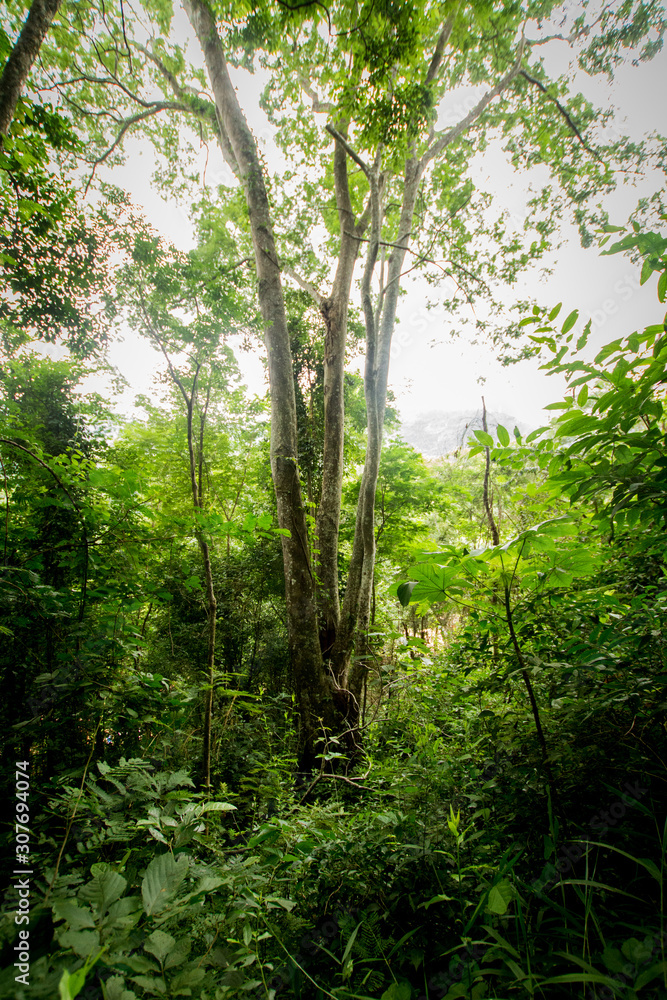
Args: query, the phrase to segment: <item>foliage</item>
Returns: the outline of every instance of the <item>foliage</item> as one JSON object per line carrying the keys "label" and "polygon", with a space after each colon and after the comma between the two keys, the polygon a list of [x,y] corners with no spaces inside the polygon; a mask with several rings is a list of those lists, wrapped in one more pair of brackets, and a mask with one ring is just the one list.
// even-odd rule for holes
{"label": "foliage", "polygon": [[[371,511],[370,615],[348,669],[364,676],[356,709],[363,736],[350,760],[344,739],[319,721],[313,775],[297,771],[300,716],[289,656],[285,588],[269,467],[266,400],[248,400],[226,337],[258,333],[249,218],[235,182],[198,194],[198,246],[185,253],[170,246],[112,188],[97,223],[83,211],[71,171],[72,157],[84,155],[91,170],[121,158],[119,138],[141,123],[164,154],[163,188],[193,188],[176,114],[194,121],[204,142],[221,128],[202,73],[170,39],[170,5],[144,4],[140,26],[126,5],[63,7],[35,71],[36,89],[54,86],[94,114],[83,121],[24,98],[0,158],[4,230],[1,262],[9,288],[0,307],[7,354],[0,369],[2,493],[0,612],[4,785],[30,814],[31,986],[16,981],[16,843],[4,838],[0,995],[125,1000],[159,997],[368,1000],[612,996],[658,999],[667,988],[664,888],[667,847],[664,784],[667,665],[664,521],[666,512],[665,321],[591,352],[576,312],[535,306],[519,325],[569,387],[550,424],[522,438],[518,430],[478,431],[471,451],[431,465],[387,428]],[[229,61],[268,72],[263,103],[285,161],[268,186],[283,273],[300,288],[285,288],[299,454],[291,482],[308,496],[302,549],[317,567],[315,509],[323,492],[333,301],[317,291],[335,270],[343,236],[331,160],[333,137],[316,118],[322,105],[363,166],[346,172],[350,213],[361,219],[374,181],[383,192],[373,233],[382,283],[397,252],[406,167],[435,140],[442,99],[464,84],[498,91],[430,162],[413,207],[415,260],[459,281],[456,292],[473,301],[543,254],[565,202],[572,204],[585,243],[603,212],[595,202],[614,182],[610,161],[640,163],[646,152],[623,140],[594,151],[587,140],[598,117],[589,102],[547,77],[536,32],[556,14],[556,4],[237,4],[215,3]],[[63,336],[79,352],[95,350],[105,323],[127,321],[159,347],[166,361],[160,402],[140,401],[144,417],[119,422],[103,399],[78,388],[91,369],[71,360],[52,361],[19,349],[26,335]],[[659,4],[638,2],[566,14],[564,26],[586,72],[610,74],[624,53],[649,59],[661,43],[665,15]],[[546,189],[528,206],[527,231],[511,239],[470,180],[471,160],[495,135],[517,167],[547,163],[561,194]],[[376,402],[356,373],[343,378],[341,558],[332,565],[344,599],[357,531],[360,466],[381,426],[368,419]],[[606,249],[631,254],[666,301],[667,239],[636,224]],[[30,762],[31,797],[17,798],[15,760]],[[429,61],[450,15],[449,52],[436,74]],[[105,234],[114,236],[114,284],[108,281]],[[347,348],[354,355],[361,324],[352,310]],[[347,690],[325,677],[330,697],[345,702]],[[105,320],[97,327],[92,314],[103,299]],[[197,787],[204,755],[210,772]]]}

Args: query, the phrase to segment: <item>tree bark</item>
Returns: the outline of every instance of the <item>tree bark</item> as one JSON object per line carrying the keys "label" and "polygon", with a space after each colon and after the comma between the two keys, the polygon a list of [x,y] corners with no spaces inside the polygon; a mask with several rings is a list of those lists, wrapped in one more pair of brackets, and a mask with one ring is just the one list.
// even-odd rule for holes
{"label": "tree bark", "polygon": [[292,361],[279,264],[273,231],[268,196],[256,143],[241,109],[229,75],[222,43],[210,10],[202,0],[184,0],[184,7],[202,48],[222,131],[232,151],[246,198],[255,257],[259,302],[264,324],[264,336],[268,359],[271,405],[271,467],[277,504],[278,524],[289,533],[282,536],[286,604],[291,665],[299,705],[301,770],[308,770],[313,766],[318,735],[335,727],[336,717],[331,687],[324,669],[320,646],[315,591],[315,580],[307,549],[307,528],[298,470],[297,423]]}
{"label": "tree bark", "polygon": [[[368,428],[367,448],[358,503],[353,550],[342,613],[342,622],[337,650],[337,669],[349,690],[358,721],[359,702],[367,669],[365,656],[358,657],[352,662],[352,655],[355,645],[366,653],[363,637],[368,628],[373,584],[376,546],[374,516],[376,490],[380,466],[391,344],[396,318],[401,273],[408,248],[413,216],[422,174],[422,163],[413,155],[405,165],[403,195],[398,236],[388,261],[386,284],[380,293],[377,311],[373,311],[370,293],[370,280],[378,255],[380,228],[374,217],[367,258],[362,294],[367,335],[367,348],[364,378]],[[377,191],[378,214],[382,214]]]}
{"label": "tree bark", "polygon": [[45,36],[59,8],[61,0],[34,0],[22,30],[5,64],[0,81],[0,144],[7,134],[16,109],[17,104],[28,77],[31,68],[36,59]]}
{"label": "tree bark", "polygon": [[[357,222],[353,211],[349,192],[347,154],[342,144],[336,140],[334,150],[334,183],[341,237],[337,266],[330,297],[322,301],[320,308],[325,324],[324,381],[324,437],[322,487],[316,522],[316,566],[318,586],[318,605],[321,617],[321,645],[324,659],[330,659],[340,625],[340,606],[338,576],[338,546],[344,461],[344,384],[348,310],[353,275],[360,245],[359,238],[367,226],[364,217]],[[345,123],[339,123],[338,130],[345,132]]]}

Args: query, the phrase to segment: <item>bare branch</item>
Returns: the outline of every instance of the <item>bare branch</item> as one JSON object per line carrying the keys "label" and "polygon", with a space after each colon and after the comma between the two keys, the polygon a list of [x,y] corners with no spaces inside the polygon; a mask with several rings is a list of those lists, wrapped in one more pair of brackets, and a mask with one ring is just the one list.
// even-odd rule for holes
{"label": "bare branch", "polygon": [[144,100],[131,90],[116,77],[96,77],[81,72],[80,74],[71,78],[55,81],[51,88],[55,87],[59,89],[63,87],[72,85],[81,82],[87,82],[104,86],[115,86],[142,107],[147,108],[153,107],[157,102]]}
{"label": "bare branch", "polygon": [[110,147],[99,157],[93,161],[91,174],[87,182],[83,193],[86,194],[94,177],[97,167],[109,157],[121,143],[126,133],[133,125],[154,115],[164,110],[172,110],[189,111],[187,107],[165,102],[158,102],[152,107],[138,114],[125,119],[116,138]]}

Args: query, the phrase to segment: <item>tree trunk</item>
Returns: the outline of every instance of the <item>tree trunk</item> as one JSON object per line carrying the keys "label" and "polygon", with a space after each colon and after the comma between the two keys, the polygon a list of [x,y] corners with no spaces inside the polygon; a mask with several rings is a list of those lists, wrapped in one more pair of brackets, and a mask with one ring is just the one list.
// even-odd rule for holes
{"label": "tree trunk", "polygon": [[32,66],[36,59],[45,36],[60,6],[60,0],[34,0],[22,30],[5,64],[0,81],[0,144],[3,136],[7,135],[19,99]]}
{"label": "tree trunk", "polygon": [[367,348],[364,379],[368,427],[368,441],[358,505],[352,556],[342,613],[340,640],[337,644],[337,669],[350,693],[350,701],[355,715],[350,724],[358,725],[360,699],[367,668],[365,655],[352,660],[355,645],[365,650],[362,638],[368,629],[373,585],[376,547],[374,517],[376,490],[380,464],[391,345],[397,310],[400,280],[407,249],[422,171],[422,163],[413,156],[406,163],[399,233],[388,261],[387,278],[374,313],[370,299],[370,282],[379,244],[379,226],[376,237],[371,236],[366,264],[363,295],[367,338]]}
{"label": "tree trunk", "polygon": [[[360,244],[359,239],[366,226],[365,218],[356,222],[349,194],[347,154],[340,142],[336,141],[334,149],[334,183],[341,235],[341,243],[331,296],[321,302],[320,308],[325,324],[324,381],[324,436],[322,488],[316,523],[318,602],[321,618],[321,645],[324,658],[330,659],[340,625],[340,607],[338,577],[338,547],[344,459],[344,384],[348,307],[354,270]],[[344,133],[346,125],[339,122],[338,130]]]}
{"label": "tree trunk", "polygon": [[299,705],[300,727],[300,766],[303,771],[314,765],[317,738],[335,727],[336,717],[331,687],[324,669],[320,646],[315,594],[315,582],[307,547],[307,528],[298,470],[297,423],[292,361],[279,264],[273,231],[267,191],[255,140],[248,126],[230,79],[221,40],[209,8],[200,0],[184,0],[184,7],[202,48],[215,100],[220,127],[229,144],[221,142],[223,155],[231,150],[245,194],[254,249],[259,301],[264,323],[264,336],[268,359],[271,405],[271,466],[276,498],[279,527],[290,534],[282,535],[286,604],[291,665]]}

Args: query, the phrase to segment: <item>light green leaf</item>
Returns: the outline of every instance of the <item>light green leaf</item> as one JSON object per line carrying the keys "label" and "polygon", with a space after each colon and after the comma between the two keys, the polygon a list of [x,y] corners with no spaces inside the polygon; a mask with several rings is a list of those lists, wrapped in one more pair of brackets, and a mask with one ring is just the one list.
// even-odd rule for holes
{"label": "light green leaf", "polygon": [[182,855],[175,859],[168,853],[154,858],[147,868],[142,884],[142,894],[145,912],[150,915],[160,912],[174,895],[185,878],[189,867],[189,859]]}
{"label": "light green leaf", "polygon": [[644,285],[653,272],[654,270],[653,264],[649,258],[644,260],[641,272],[640,279],[640,285]]}
{"label": "light green leaf", "polygon": [[667,291],[667,269],[661,273],[659,279],[657,288],[658,298],[661,303],[665,302]]}
{"label": "light green leaf", "polygon": [[493,447],[495,443],[491,435],[486,432],[482,430],[474,430],[474,436],[486,447]]}
{"label": "light green leaf", "polygon": [[568,333],[573,327],[577,321],[579,314],[578,310],[575,309],[569,314],[563,324],[562,329],[562,334]]}
{"label": "light green leaf", "polygon": [[502,915],[507,911],[509,904],[514,897],[514,892],[512,886],[508,879],[503,879],[491,888],[487,903],[487,907],[490,912],[500,915]]}
{"label": "light green leaf", "polygon": [[509,446],[510,440],[510,435],[507,429],[501,425],[497,425],[497,433],[498,439],[501,445],[505,447]]}
{"label": "light green leaf", "polygon": [[59,995],[62,1000],[73,1000],[78,995],[85,984],[86,974],[86,969],[82,968],[71,974],[66,969],[62,975],[59,984]]}

